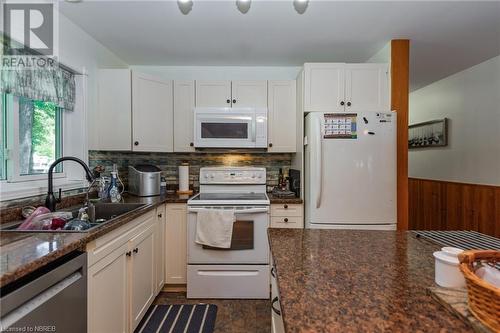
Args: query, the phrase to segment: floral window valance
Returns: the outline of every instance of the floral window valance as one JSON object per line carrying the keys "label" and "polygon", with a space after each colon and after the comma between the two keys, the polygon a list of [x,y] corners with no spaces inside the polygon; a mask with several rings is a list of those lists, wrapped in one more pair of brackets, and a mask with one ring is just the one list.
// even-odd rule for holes
{"label": "floral window valance", "polygon": [[29,69],[10,69],[2,68],[1,73],[1,92],[32,99],[55,103],[67,111],[73,111],[75,102],[75,81],[74,74],[59,68]]}
{"label": "floral window valance", "polygon": [[[30,66],[7,66],[2,62],[0,70],[0,92],[7,93],[35,100],[55,103],[66,111],[73,111],[75,102],[75,74],[57,65],[44,67]],[[45,58],[41,58],[44,60],[54,63],[53,59]],[[5,43],[6,39],[4,37],[1,43]]]}

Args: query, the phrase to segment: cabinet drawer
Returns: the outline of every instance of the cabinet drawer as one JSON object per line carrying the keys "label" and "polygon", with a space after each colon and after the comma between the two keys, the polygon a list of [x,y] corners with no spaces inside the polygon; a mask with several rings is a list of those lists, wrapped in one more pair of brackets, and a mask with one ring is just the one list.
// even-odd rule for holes
{"label": "cabinet drawer", "polygon": [[272,218],[271,216],[271,225],[270,223],[271,228],[303,228],[303,220],[302,216],[296,217],[277,217],[273,216]]}
{"label": "cabinet drawer", "polygon": [[293,216],[295,217],[299,217],[303,215],[302,212],[302,204],[275,204],[271,205],[271,216],[274,217],[278,216],[287,217]]}

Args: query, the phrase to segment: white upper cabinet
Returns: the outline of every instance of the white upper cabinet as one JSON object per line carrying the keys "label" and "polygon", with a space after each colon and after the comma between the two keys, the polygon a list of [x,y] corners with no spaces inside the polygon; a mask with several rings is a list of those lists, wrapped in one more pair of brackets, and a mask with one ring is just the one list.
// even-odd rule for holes
{"label": "white upper cabinet", "polygon": [[95,114],[97,119],[93,119],[93,126],[97,126],[97,148],[101,150],[130,150],[132,138],[131,135],[132,117],[131,112],[131,73],[129,69],[100,69],[98,75],[98,112]]}
{"label": "white upper cabinet", "polygon": [[390,111],[389,77],[387,64],[378,64],[308,63],[304,65],[304,112],[344,112],[377,111]]}
{"label": "white upper cabinet", "polygon": [[388,64],[346,64],[345,78],[346,88],[345,99],[346,111],[360,112],[363,111],[385,111],[390,109],[388,68]]}
{"label": "white upper cabinet", "polygon": [[133,145],[132,150],[137,151],[162,152],[173,152],[173,94],[172,81],[161,80],[152,76],[132,71],[132,121]]}
{"label": "white upper cabinet", "polygon": [[175,122],[174,131],[174,152],[191,152],[195,151],[193,142],[194,134],[193,128],[194,120],[195,94],[195,83],[191,79],[186,81],[174,81],[174,124]]}
{"label": "white upper cabinet", "polygon": [[196,80],[196,107],[267,107],[267,81],[263,80],[255,81],[202,81]]}
{"label": "white upper cabinet", "polygon": [[268,97],[268,152],[296,152],[296,81],[268,81],[269,92]]}
{"label": "white upper cabinet", "polygon": [[268,100],[267,81],[232,81],[232,107],[267,107]]}
{"label": "white upper cabinet", "polygon": [[231,81],[202,81],[196,80],[196,107],[231,107]]}
{"label": "white upper cabinet", "polygon": [[344,111],[345,79],[345,64],[341,63],[306,63],[304,66],[304,89],[304,112],[314,111],[325,112]]}

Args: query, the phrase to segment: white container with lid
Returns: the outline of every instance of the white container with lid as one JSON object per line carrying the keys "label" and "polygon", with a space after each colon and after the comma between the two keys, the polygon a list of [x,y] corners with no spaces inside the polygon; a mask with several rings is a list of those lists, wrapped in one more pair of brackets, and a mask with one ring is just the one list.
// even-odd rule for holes
{"label": "white container with lid", "polygon": [[438,251],[433,253],[435,260],[435,282],[440,286],[448,288],[461,288],[466,286],[464,277],[459,268],[459,261],[457,255],[460,251],[450,251],[449,248],[443,248],[443,251]]}

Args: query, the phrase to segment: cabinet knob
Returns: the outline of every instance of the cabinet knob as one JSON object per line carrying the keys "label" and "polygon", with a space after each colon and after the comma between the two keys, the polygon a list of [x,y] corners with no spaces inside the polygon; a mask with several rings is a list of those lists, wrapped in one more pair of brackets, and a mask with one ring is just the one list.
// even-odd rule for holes
{"label": "cabinet knob", "polygon": [[138,250],[140,249],[136,248],[134,249],[133,250],[134,253],[138,253],[139,251]]}
{"label": "cabinet knob", "polygon": [[232,100],[228,99],[226,100],[227,104],[230,104],[232,102],[230,101]]}
{"label": "cabinet knob", "polygon": [[289,221],[288,218],[284,218],[284,222],[288,222]]}
{"label": "cabinet knob", "polygon": [[132,251],[128,251],[127,253],[126,251],[126,256],[130,257],[132,253],[130,252]]}
{"label": "cabinet knob", "polygon": [[236,103],[236,99],[233,99],[232,103],[235,104]]}
{"label": "cabinet knob", "polygon": [[158,213],[158,218],[162,218],[162,213],[160,213],[159,215]]}
{"label": "cabinet knob", "polygon": [[269,147],[273,147],[273,144],[271,143],[268,144]]}
{"label": "cabinet knob", "polygon": [[192,148],[194,145],[194,143],[192,142],[189,144]]}
{"label": "cabinet knob", "polygon": [[138,146],[139,144],[138,140],[137,142],[136,140],[134,143],[135,146]]}
{"label": "cabinet knob", "polygon": [[350,107],[351,106],[351,102],[347,102],[347,106]]}
{"label": "cabinet knob", "polygon": [[341,106],[344,106],[345,104],[344,100],[343,102],[342,100],[340,103]]}
{"label": "cabinet knob", "polygon": [[288,205],[286,204],[284,204],[284,209],[287,209],[288,207]]}

